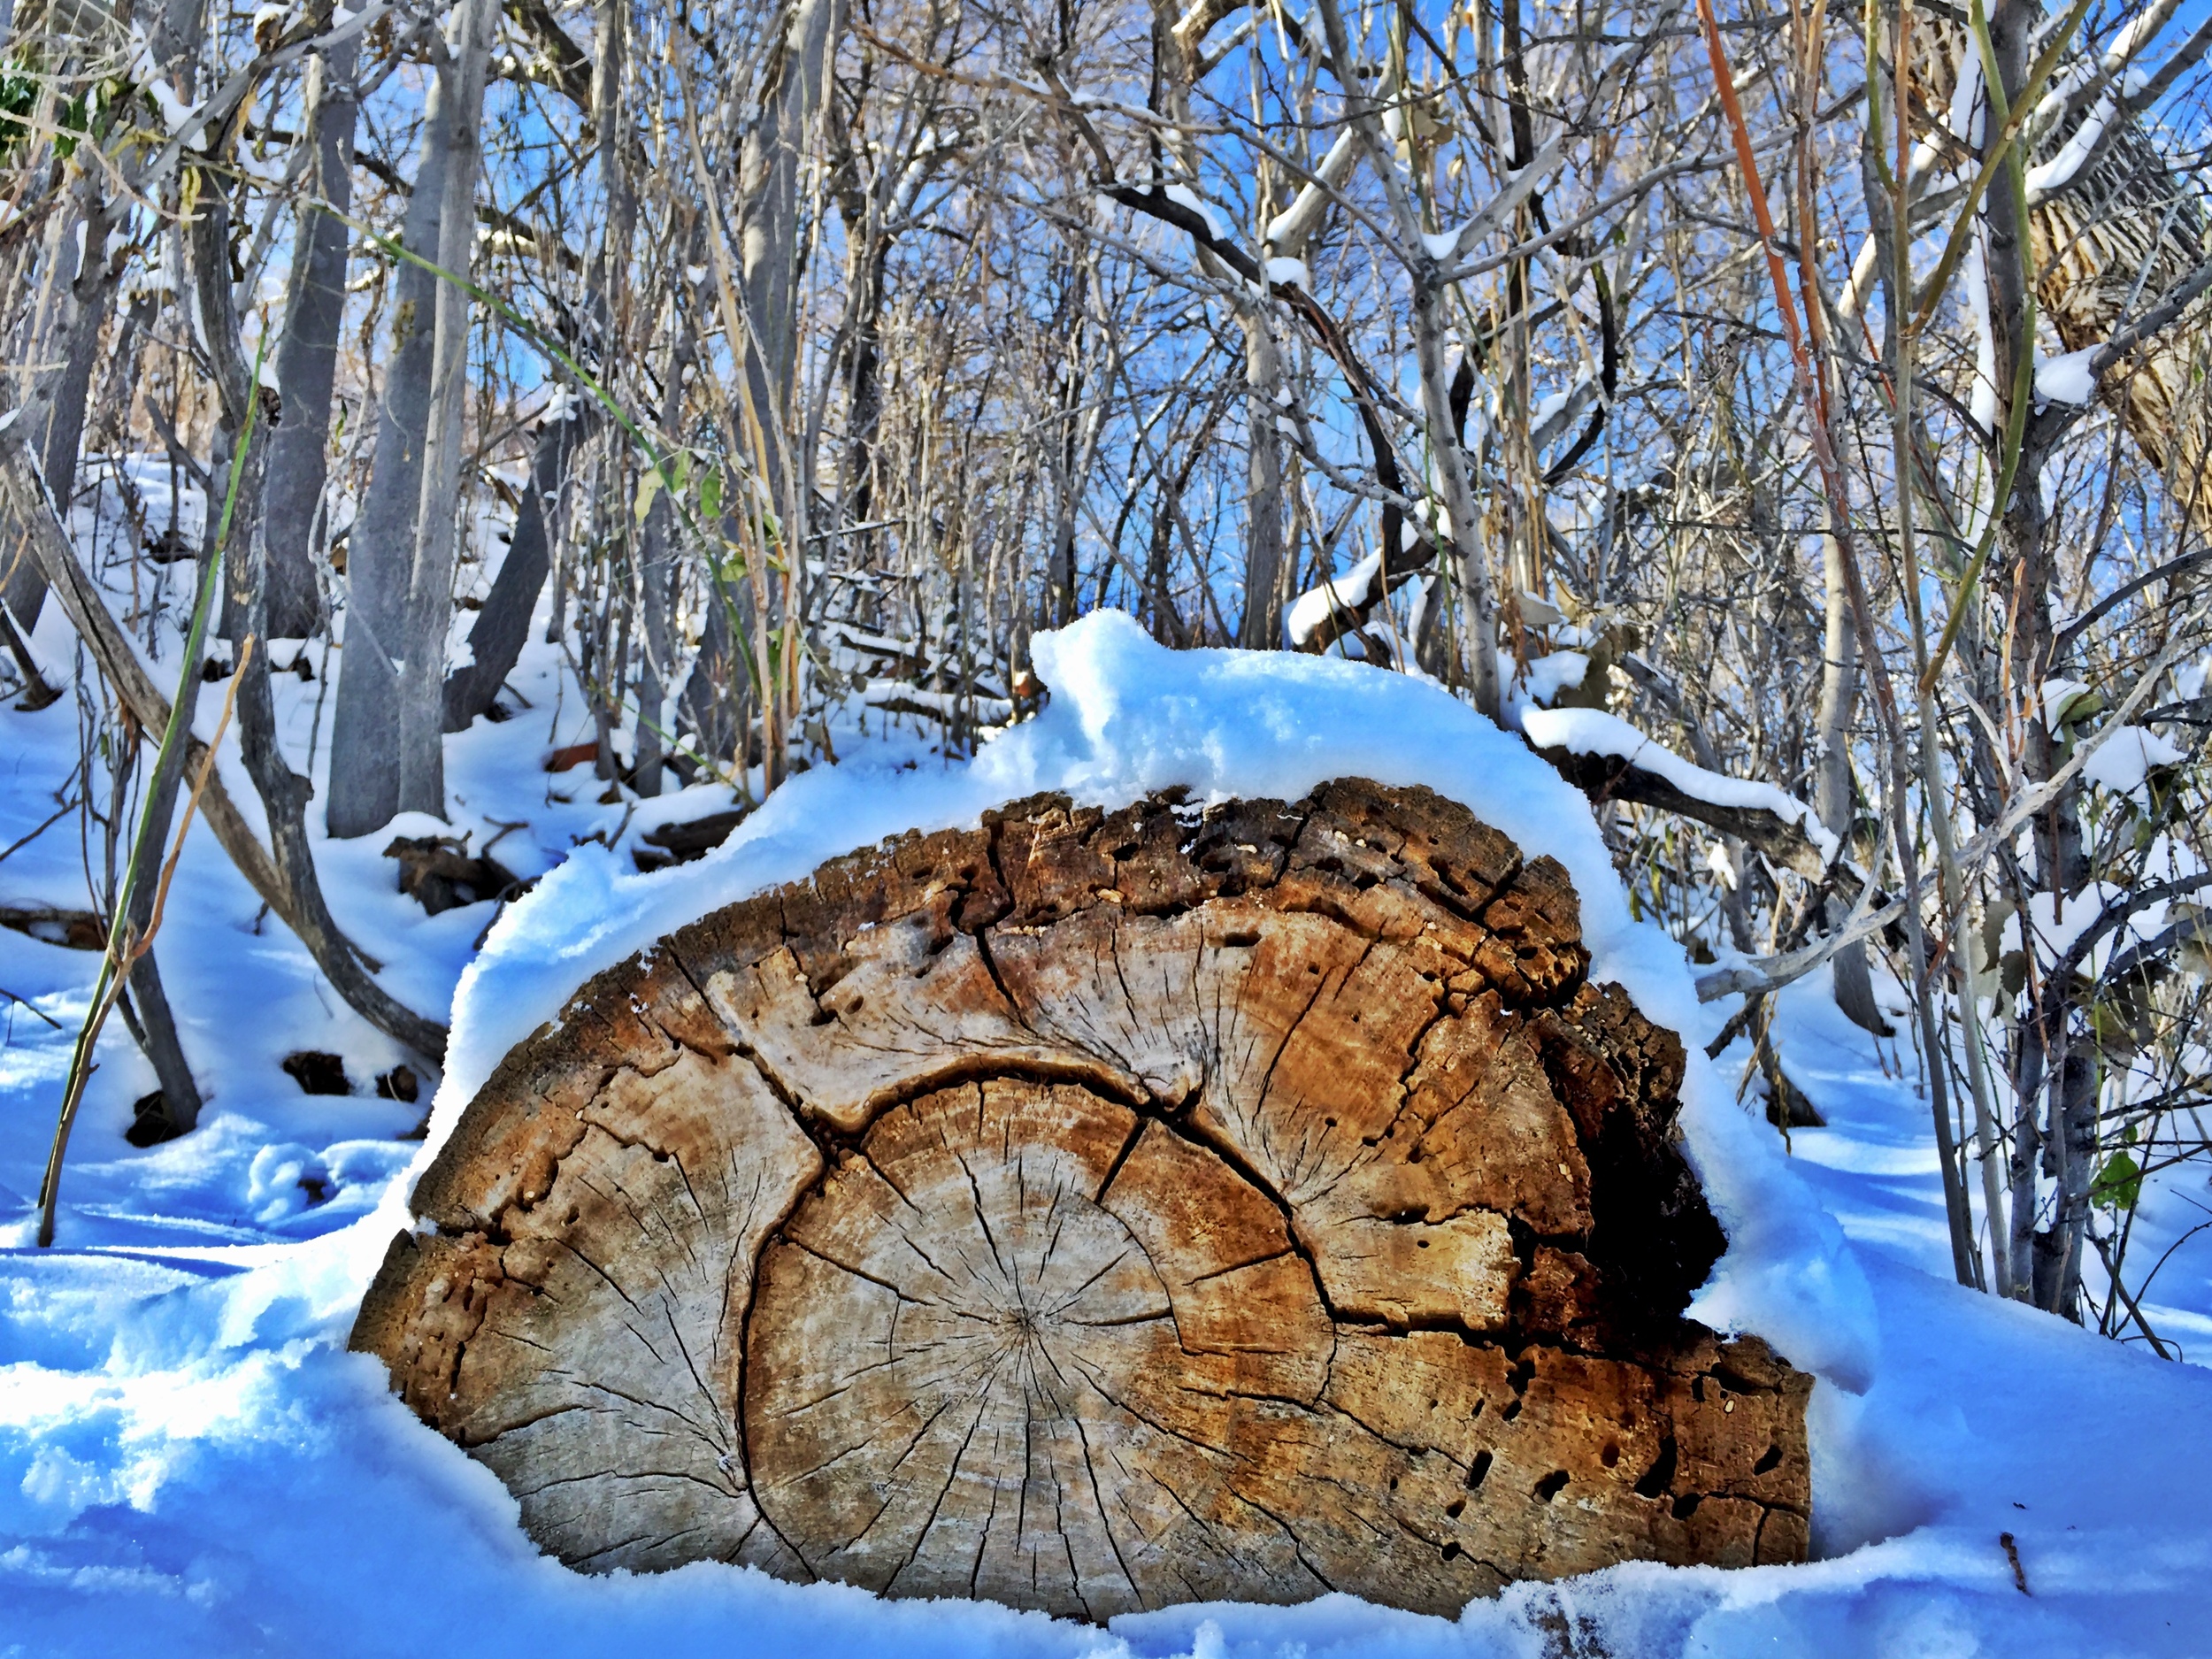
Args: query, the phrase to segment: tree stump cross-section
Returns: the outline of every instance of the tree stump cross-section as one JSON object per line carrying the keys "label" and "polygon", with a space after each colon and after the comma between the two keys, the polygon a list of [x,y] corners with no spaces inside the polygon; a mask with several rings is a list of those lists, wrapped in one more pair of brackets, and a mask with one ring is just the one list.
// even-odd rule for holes
{"label": "tree stump cross-section", "polygon": [[1193,1600],[1300,1601],[1333,1590],[1440,1614],[1517,1579],[1559,1578],[1632,1558],[1734,1564],[1802,1559],[1809,1501],[1804,1377],[1752,1336],[1724,1341],[1682,1315],[1724,1243],[1678,1141],[1681,1046],[1587,971],[1567,877],[1433,793],[1345,780],[1302,800],[1194,807],[1163,795],[1111,813],[1045,796],[1007,807],[974,831],[911,834],[706,917],[593,980],[498,1067],[417,1188],[418,1229],[396,1239],[355,1326],[414,1411],[501,1476],[541,1546],[586,1571],[726,1560],[902,1596],[973,1595],[1089,1620]]}

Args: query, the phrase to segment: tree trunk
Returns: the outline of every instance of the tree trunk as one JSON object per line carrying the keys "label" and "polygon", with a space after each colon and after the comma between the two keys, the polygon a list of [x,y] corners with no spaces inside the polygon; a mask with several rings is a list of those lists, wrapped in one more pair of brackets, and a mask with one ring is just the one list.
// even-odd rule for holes
{"label": "tree trunk", "polygon": [[[131,965],[127,976],[127,1025],[156,1073],[159,1094],[152,1117],[160,1139],[173,1138],[195,1129],[204,1101],[181,1045],[154,949],[149,949]],[[143,857],[129,873],[130,893],[126,938],[143,941],[153,920],[163,860],[167,856],[179,793],[187,770],[182,747],[165,758],[157,754],[146,780],[147,800],[143,810],[152,832],[138,849]],[[202,681],[196,672],[184,677],[188,730]],[[203,550],[203,561],[213,555],[211,547]]]}
{"label": "tree trunk", "polygon": [[383,1356],[409,1405],[507,1481],[536,1540],[571,1564],[603,1571],[719,1559],[907,1596],[981,1596],[1089,1620],[1193,1600],[1300,1601],[1337,1590],[1445,1616],[1513,1579],[1578,1574],[1629,1558],[1744,1564],[1803,1558],[1810,1486],[1803,1412],[1810,1384],[1754,1337],[1723,1343],[1681,1313],[1724,1244],[1674,1130],[1682,1049],[1613,987],[1587,984],[1577,900],[1563,874],[1429,792],[1349,781],[1296,803],[1227,803],[1190,823],[1160,796],[1109,815],[1051,796],[825,864],[810,879],[719,910],[595,979],[493,1073],[414,1194],[434,1232],[400,1233],[363,1306],[352,1343]]}
{"label": "tree trunk", "polygon": [[1089,319],[1087,294],[1094,275],[1089,265],[1078,257],[1070,263],[1068,286],[1063,292],[1056,319],[1070,338],[1069,362],[1056,391],[1055,427],[1049,449],[1054,507],[1050,548],[1045,565],[1045,617],[1052,628],[1067,627],[1079,613],[1080,599],[1076,558],[1078,522],[1082,495],[1087,488],[1094,450],[1091,445],[1100,423],[1087,418],[1083,406],[1087,385],[1084,340]]}
{"label": "tree trunk", "polygon": [[1253,306],[1240,318],[1247,340],[1247,409],[1248,441],[1247,544],[1243,608],[1238,643],[1249,649],[1276,649],[1282,644],[1284,584],[1283,500],[1280,446],[1275,424],[1279,415],[1277,396],[1281,378],[1279,355],[1264,315]]}
{"label": "tree trunk", "polygon": [[[832,61],[845,27],[846,0],[787,0],[759,96],[758,118],[747,133],[740,154],[736,227],[746,338],[740,343],[745,387],[765,452],[753,457],[779,518],[788,520],[802,509],[801,481],[795,479],[795,384],[797,359],[800,224],[798,183],[804,151],[831,90]],[[746,726],[726,708],[709,707],[718,696],[726,703],[741,679],[731,657],[742,630],[724,615],[710,623],[680,700],[703,741],[711,727],[726,729],[741,751],[747,744]],[[759,671],[769,693],[764,707],[767,786],[773,788],[784,764],[780,671],[766,660],[771,595],[767,583],[740,582],[749,593]],[[790,595],[796,599],[804,561],[793,558]],[[733,591],[713,595],[712,611],[737,603]],[[751,447],[741,431],[730,435],[741,452]],[[803,526],[785,521],[783,534],[803,534]],[[787,634],[796,618],[783,618]],[[710,757],[727,752],[711,746]]]}
{"label": "tree trunk", "polygon": [[[379,830],[399,810],[401,759],[395,735],[399,718],[399,665],[406,657],[407,611],[431,403],[438,278],[404,260],[394,271],[389,342],[370,485],[349,537],[345,636],[333,717],[326,827],[333,837],[356,836]],[[449,160],[456,133],[445,112],[457,89],[442,72],[433,77],[426,99],[423,146],[403,233],[406,248],[438,262]]]}
{"label": "tree trunk", "polygon": [[641,797],[657,796],[661,791],[661,773],[667,750],[666,705],[673,647],[674,512],[666,491],[663,490],[651,505],[640,538],[639,585],[641,663],[638,682],[639,708],[634,746],[632,787]]}
{"label": "tree trunk", "polygon": [[[2207,257],[2207,222],[2202,203],[2134,112],[2113,116],[2090,161],[2058,188],[2032,203],[2026,233],[2038,298],[2064,348],[2070,353],[2099,346],[2188,278]],[[2145,345],[2132,371],[2101,388],[2141,450],[2162,472],[2200,536],[2212,533],[2212,411],[2201,384],[2201,361],[2212,314],[2212,303],[2199,299],[2181,323]],[[1924,114],[1946,111],[1952,101],[1961,56],[1974,50],[1959,23],[1924,12],[1915,20],[1910,87]],[[2093,111],[2087,105],[2043,135],[2034,160],[2050,162],[2064,150]],[[1993,40],[2004,32],[1999,6],[1990,12]]]}
{"label": "tree trunk", "polygon": [[[283,331],[275,362],[281,413],[272,436],[261,532],[267,542],[269,630],[278,637],[303,639],[324,623],[324,605],[318,578],[319,528],[326,471],[326,457],[339,334],[343,319],[349,231],[342,219],[311,206],[303,210],[296,237]],[[340,213],[349,212],[357,108],[353,80],[359,45],[355,36],[311,63],[307,142],[315,150],[311,191]]]}
{"label": "tree trunk", "polygon": [[[638,680],[639,710],[633,749],[632,787],[640,796],[651,797],[661,793],[663,768],[669,752],[668,708],[676,647],[676,516],[671,490],[657,492],[641,531],[638,576],[640,667]],[[658,425],[663,432],[674,432],[680,425],[685,379],[695,359],[691,340],[680,336],[671,349]]]}
{"label": "tree trunk", "polygon": [[[47,334],[41,358],[58,364],[33,391],[30,414],[42,479],[67,529],[92,371],[114,294],[128,258],[127,251],[108,252],[111,235],[140,205],[138,188],[151,150],[128,146],[102,173],[116,173],[123,187],[104,197],[95,177],[80,171],[74,185],[81,212],[58,219],[54,258],[68,262],[69,278],[55,284],[61,303],[55,330]],[[179,83],[188,104],[204,27],[205,0],[157,0],[138,20],[147,33],[146,61]],[[16,559],[4,570],[0,597],[27,637],[35,631],[48,587],[36,560]],[[26,671],[37,688],[27,654]]]}
{"label": "tree trunk", "polygon": [[[2079,1234],[2088,1220],[2088,1171],[2070,1166],[2078,1137],[2069,1131],[2085,1069],[2069,1063],[2067,1026],[2072,1013],[2065,987],[2038,998],[2041,1018],[2023,1021],[2016,1068],[2016,1137],[2041,1099],[2046,1108],[2041,1149],[2058,1191],[2057,1214],[2047,1239],[2031,1236],[2038,1211],[2032,1171],[2023,1207],[2015,1163],[2013,1283],[2032,1285],[2039,1306],[2078,1318]],[[2037,689],[2055,672],[2055,629],[2049,611],[2057,565],[2040,484],[2047,456],[2032,417],[2024,426],[2019,464],[2009,498],[1992,504],[2000,519],[2003,580],[2008,586],[2008,680],[2027,707],[2022,772],[2030,786],[2048,780],[2064,761],[2063,740]],[[1984,211],[1989,317],[1995,367],[1996,431],[2004,432],[2011,418],[2014,367],[2032,348],[2033,228],[2008,177],[1992,186]],[[2075,902],[2089,874],[2081,839],[2078,782],[2031,821],[2037,887],[2063,905]],[[2000,87],[2008,106],[2020,93],[2039,12],[2026,0],[2000,0],[1988,20]],[[1991,110],[1985,127],[1993,135],[2000,111]],[[2033,951],[2033,928],[2024,926],[2024,938]],[[2089,1072],[2090,1111],[2094,1108],[2093,1072]]]}
{"label": "tree trunk", "polygon": [[[1495,721],[1502,718],[1502,687],[1499,680],[1497,611],[1487,560],[1476,527],[1479,520],[1466,452],[1456,437],[1456,424],[1449,405],[1449,379],[1445,367],[1440,291],[1425,279],[1415,277],[1415,330],[1423,398],[1435,471],[1440,480],[1458,602],[1468,687],[1474,707]],[[1395,549],[1384,549],[1386,562]]]}
{"label": "tree trunk", "polygon": [[[116,280],[111,265],[101,256],[112,226],[94,180],[81,178],[75,188],[82,216],[59,220],[50,257],[72,266],[65,277],[56,273],[53,319],[42,342],[41,358],[55,365],[34,388],[27,412],[38,449],[40,470],[65,526],[69,520],[91,380]],[[27,639],[35,633],[48,588],[35,562],[26,558],[9,568],[0,595]],[[76,252],[81,235],[84,253],[81,264]]]}
{"label": "tree trunk", "polygon": [[747,763],[743,751],[748,723],[739,709],[744,690],[733,673],[731,608],[741,617],[751,611],[750,582],[749,578],[737,582],[726,603],[718,595],[709,595],[700,648],[679,699],[679,723],[695,734],[700,754],[717,763],[733,757],[740,772]]}
{"label": "tree trunk", "polygon": [[[396,692],[397,809],[443,818],[444,661],[453,609],[452,587],[465,439],[468,345],[474,302],[458,280],[440,280],[436,288],[430,389],[413,550],[406,591],[403,639],[409,672],[400,674]],[[475,192],[481,153],[480,126],[490,48],[499,15],[495,0],[466,0],[457,21],[451,61],[440,71],[448,95],[438,118],[447,129],[438,246],[441,264],[456,279],[470,278],[476,240]]]}
{"label": "tree trunk", "polygon": [[[154,950],[149,949],[133,964],[127,974],[129,1028],[155,1071],[159,1091],[157,1111],[160,1138],[173,1138],[195,1128],[204,1101],[183,1050]],[[145,810],[153,830],[143,849],[144,860],[132,873],[131,902],[127,917],[127,938],[142,941],[151,923],[184,770],[184,757],[180,751],[156,764],[147,781],[149,798]],[[196,702],[201,676],[190,676],[191,702]]]}
{"label": "tree trunk", "polygon": [[492,708],[503,683],[512,672],[526,640],[536,598],[544,587],[550,563],[550,548],[558,535],[569,467],[595,424],[580,399],[572,397],[541,424],[535,440],[531,474],[521,501],[511,544],[483,607],[469,634],[467,661],[446,678],[444,731],[461,732]]}
{"label": "tree trunk", "polygon": [[[1822,824],[1848,849],[1855,811],[1850,753],[1851,731],[1858,697],[1857,653],[1839,544],[1832,534],[1823,538],[1824,587],[1824,657],[1816,733],[1816,811]],[[1855,943],[1838,951],[1832,965],[1836,1000],[1841,1011],[1860,1027],[1878,1035],[1890,1035],[1892,1030],[1875,1001],[1864,946]],[[1828,904],[1830,927],[1840,927],[1847,916],[1849,905],[1832,898]]]}
{"label": "tree trunk", "polygon": [[797,345],[799,173],[805,146],[828,92],[829,62],[844,28],[846,0],[789,0],[762,96],[760,119],[747,135],[741,159],[741,273],[750,338],[745,361],[749,387],[771,451],[763,459],[772,500],[784,501]]}
{"label": "tree trunk", "polygon": [[[373,966],[342,933],[327,908],[307,834],[305,813],[312,786],[292,771],[282,757],[270,680],[270,654],[257,649],[241,671],[236,700],[241,757],[263,805],[269,832],[273,874],[287,901],[277,908],[341,998],[370,1023],[432,1063],[442,1061],[447,1030],[396,1002],[372,976]],[[220,187],[204,180],[204,209],[191,227],[194,275],[204,339],[227,434],[244,431],[250,399],[259,396],[243,353],[234,293],[227,275],[228,211]],[[232,463],[244,469],[232,528],[228,599],[249,636],[265,642],[267,622],[266,540],[253,533],[260,508],[266,443],[257,433],[250,451]]]}

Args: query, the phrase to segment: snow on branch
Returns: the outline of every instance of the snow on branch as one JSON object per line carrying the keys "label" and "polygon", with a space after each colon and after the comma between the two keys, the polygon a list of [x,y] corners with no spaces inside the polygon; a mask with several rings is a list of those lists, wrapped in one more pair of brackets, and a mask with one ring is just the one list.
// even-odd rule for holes
{"label": "snow on branch", "polygon": [[1440,265],[1450,267],[1493,231],[1555,170],[1563,154],[1567,133],[1563,128],[1548,139],[1526,165],[1510,173],[1503,188],[1481,211],[1453,230],[1423,234],[1425,253]]}
{"label": "snow on branch", "polygon": [[1292,649],[1307,651],[1324,650],[1339,637],[1363,626],[1373,608],[1385,597],[1387,587],[1380,551],[1363,557],[1342,576],[1333,578],[1300,595],[1285,611],[1285,630]]}
{"label": "snow on branch", "polygon": [[1530,707],[1521,712],[1522,733],[1537,749],[1626,763],[1626,768],[1602,780],[1612,796],[1669,809],[1739,836],[1773,860],[1809,879],[1820,879],[1837,860],[1840,844],[1808,806],[1772,784],[1732,778],[1694,764],[1608,711],[1582,708],[1548,709]]}
{"label": "snow on branch", "polygon": [[2036,358],[2033,394],[2038,402],[2085,405],[2093,401],[2097,389],[2097,378],[2093,364],[2103,342],[2074,351]]}

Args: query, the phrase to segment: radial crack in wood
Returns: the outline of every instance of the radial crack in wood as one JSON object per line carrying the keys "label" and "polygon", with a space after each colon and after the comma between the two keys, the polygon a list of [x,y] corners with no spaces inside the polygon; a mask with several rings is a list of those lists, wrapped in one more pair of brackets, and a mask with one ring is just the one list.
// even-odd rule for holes
{"label": "radial crack in wood", "polygon": [[910,835],[704,918],[589,983],[494,1071],[417,1188],[421,1230],[396,1238],[355,1327],[415,1412],[501,1475],[545,1548],[593,1571],[719,1559],[907,1596],[975,1595],[1089,1620],[1193,1600],[1296,1601],[1334,1590],[1440,1613],[1518,1578],[1562,1577],[1632,1558],[1734,1564],[1802,1559],[1809,1499],[1805,1378],[1750,1336],[1725,1342],[1681,1316],[1724,1242],[1678,1146],[1681,1046],[1610,986],[1593,986],[1567,877],[1432,793],[1345,780],[1296,803],[1234,802],[1201,810],[1163,795],[1111,813],[1047,796],[1005,808],[976,830]]}

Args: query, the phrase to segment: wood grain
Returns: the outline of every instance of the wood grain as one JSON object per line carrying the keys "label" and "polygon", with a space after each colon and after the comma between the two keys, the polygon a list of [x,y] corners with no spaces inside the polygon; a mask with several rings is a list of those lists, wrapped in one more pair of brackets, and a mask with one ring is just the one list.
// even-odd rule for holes
{"label": "wood grain", "polygon": [[586,1570],[727,1560],[904,1596],[974,1595],[1089,1620],[1197,1599],[1295,1601],[1333,1590],[1447,1614],[1514,1580],[1580,1573],[1632,1557],[1732,1565],[1803,1558],[1809,1498],[1804,1378],[1752,1337],[1723,1341],[1681,1315],[1724,1244],[1674,1130],[1682,1049],[1612,987],[1588,984],[1575,895],[1563,873],[1430,792],[1342,780],[1299,803],[1149,800],[1110,814],[1050,796],[1017,803],[973,831],[910,835],[704,918],[595,980],[502,1063],[415,1193],[422,1229],[396,1238],[355,1329],[418,1414],[502,1476],[543,1547]]}

